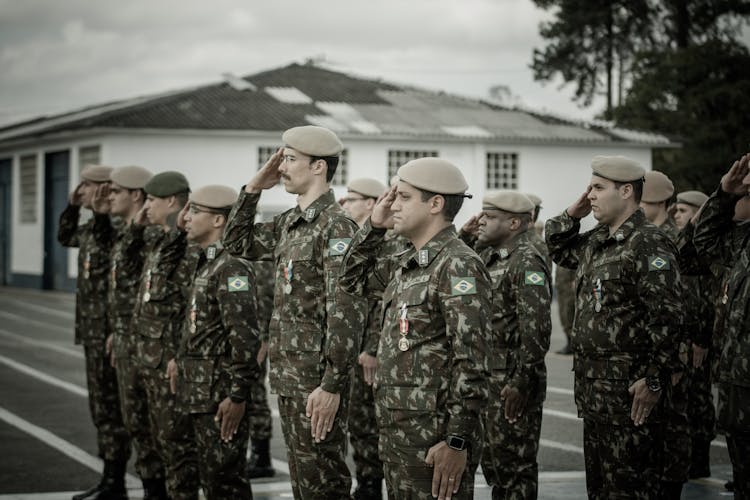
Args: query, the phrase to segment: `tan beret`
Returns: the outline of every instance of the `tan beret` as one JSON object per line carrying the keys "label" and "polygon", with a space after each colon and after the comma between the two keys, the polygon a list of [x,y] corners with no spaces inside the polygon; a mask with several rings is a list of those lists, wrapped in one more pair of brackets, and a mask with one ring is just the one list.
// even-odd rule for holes
{"label": "tan beret", "polygon": [[441,194],[464,194],[469,186],[459,168],[445,160],[432,157],[426,157],[409,161],[398,169],[397,174],[400,180],[420,189]]}
{"label": "tan beret", "polygon": [[110,176],[113,169],[109,167],[101,165],[97,165],[89,164],[84,167],[80,174],[81,179],[93,182],[101,183],[110,181]]}
{"label": "tan beret", "polygon": [[482,201],[483,209],[498,209],[506,212],[518,214],[531,212],[535,207],[534,202],[526,195],[516,191],[504,190],[499,191],[491,191],[486,193]]}
{"label": "tan beret", "polygon": [[395,185],[397,185],[399,181],[399,179],[398,175],[392,175],[389,181],[389,186],[392,187]]}
{"label": "tan beret", "polygon": [[386,188],[382,183],[374,179],[368,178],[360,178],[351,181],[347,187],[348,191],[357,193],[369,198],[377,198],[385,192]]}
{"label": "tan beret", "polygon": [[674,186],[671,180],[664,174],[658,171],[650,171],[645,174],[645,179],[642,197],[642,201],[649,203],[658,203],[669,199],[674,193]]}
{"label": "tan beret", "polygon": [[183,174],[175,171],[166,171],[155,175],[145,184],[144,189],[147,194],[156,197],[165,198],[179,193],[190,192],[189,183]]}
{"label": "tan beret", "polygon": [[534,205],[534,207],[541,207],[542,203],[542,199],[538,196],[534,194],[530,193],[525,193],[526,197],[527,197],[531,200]]}
{"label": "tan beret", "polygon": [[705,203],[708,198],[708,196],[702,192],[698,191],[686,191],[677,194],[677,198],[676,199],[677,203],[681,203],[691,205],[699,208]]}
{"label": "tan beret", "polygon": [[142,167],[136,166],[125,166],[113,170],[111,174],[111,181],[124,188],[129,189],[143,189],[146,184],[154,175],[148,170]]}
{"label": "tan beret", "polygon": [[591,167],[594,174],[603,178],[618,182],[631,182],[641,180],[645,174],[645,169],[637,162],[629,158],[621,156],[597,156],[592,159]]}
{"label": "tan beret", "polygon": [[340,154],[343,149],[343,145],[335,133],[328,129],[323,127],[309,125],[296,127],[287,130],[282,134],[282,139],[287,146],[307,155],[321,157],[336,156]]}
{"label": "tan beret", "polygon": [[209,208],[222,209],[230,207],[238,200],[238,192],[231,187],[220,185],[209,185],[200,188],[190,195],[190,202],[199,205]]}

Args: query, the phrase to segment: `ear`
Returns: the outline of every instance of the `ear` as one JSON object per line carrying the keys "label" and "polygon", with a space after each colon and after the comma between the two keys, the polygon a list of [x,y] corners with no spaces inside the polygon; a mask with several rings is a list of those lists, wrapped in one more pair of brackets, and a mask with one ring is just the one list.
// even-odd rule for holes
{"label": "ear", "polygon": [[176,206],[177,202],[176,196],[173,195],[168,198],[167,206],[170,208],[172,208]]}
{"label": "ear", "polygon": [[368,210],[372,210],[374,208],[376,200],[371,198],[367,198],[366,200],[365,198],[365,203],[366,207]]}
{"label": "ear", "polygon": [[133,190],[129,191],[130,198],[132,203],[139,203],[143,201],[142,196],[142,192],[143,191],[135,189],[137,190]]}
{"label": "ear", "polygon": [[218,228],[223,227],[226,223],[226,217],[222,214],[215,214],[213,217],[212,225],[214,228]]}
{"label": "ear", "polygon": [[445,198],[440,195],[436,195],[431,198],[428,201],[431,214],[438,214],[442,212],[445,205]]}
{"label": "ear", "polygon": [[327,163],[322,159],[316,159],[311,165],[311,169],[314,175],[321,175],[326,176],[327,170]]}
{"label": "ear", "polygon": [[517,230],[521,227],[522,223],[522,219],[518,217],[512,217],[510,221],[510,228],[513,232]]}
{"label": "ear", "polygon": [[625,199],[629,199],[633,197],[634,195],[633,185],[629,183],[627,183],[622,185],[619,189],[622,198]]}

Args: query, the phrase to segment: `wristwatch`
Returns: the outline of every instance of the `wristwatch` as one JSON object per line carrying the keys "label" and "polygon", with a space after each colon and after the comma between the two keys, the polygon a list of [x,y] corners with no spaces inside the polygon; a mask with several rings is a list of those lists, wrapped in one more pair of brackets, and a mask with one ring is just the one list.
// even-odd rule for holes
{"label": "wristwatch", "polygon": [[661,382],[658,376],[654,375],[650,375],[645,378],[646,384],[649,390],[653,392],[657,392],[661,391],[662,387]]}
{"label": "wristwatch", "polygon": [[454,435],[449,435],[446,440],[446,442],[450,448],[460,451],[465,450],[468,446],[468,441],[460,436]]}

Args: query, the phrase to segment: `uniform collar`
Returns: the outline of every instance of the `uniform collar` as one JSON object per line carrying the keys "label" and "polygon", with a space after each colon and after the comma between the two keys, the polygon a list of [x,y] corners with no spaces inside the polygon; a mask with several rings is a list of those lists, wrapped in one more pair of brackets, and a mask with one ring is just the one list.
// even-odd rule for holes
{"label": "uniform collar", "polygon": [[414,266],[421,267],[428,267],[434,259],[447,244],[452,240],[457,238],[457,234],[454,226],[450,225],[439,232],[426,244],[419,250],[413,249],[405,254],[402,260],[402,267],[410,267]]}
{"label": "uniform collar", "polygon": [[502,260],[508,259],[522,243],[528,241],[530,237],[529,232],[532,230],[528,230],[523,233],[519,234],[509,241],[501,245],[490,247],[487,263],[488,263],[495,258]]}
{"label": "uniform collar", "polygon": [[299,206],[295,207],[294,212],[295,217],[294,220],[295,222],[301,219],[308,223],[312,222],[329,206],[336,202],[333,190],[329,189],[328,191],[320,196],[303,211]]}
{"label": "uniform collar", "polygon": [[604,225],[599,225],[599,239],[603,242],[610,240],[620,243],[627,240],[636,228],[642,226],[647,222],[643,210],[639,208],[627,219],[622,223],[615,233],[610,236],[608,226]]}
{"label": "uniform collar", "polygon": [[205,249],[201,248],[201,251],[208,261],[215,260],[219,256],[224,249],[223,245],[219,239],[217,241],[207,246]]}

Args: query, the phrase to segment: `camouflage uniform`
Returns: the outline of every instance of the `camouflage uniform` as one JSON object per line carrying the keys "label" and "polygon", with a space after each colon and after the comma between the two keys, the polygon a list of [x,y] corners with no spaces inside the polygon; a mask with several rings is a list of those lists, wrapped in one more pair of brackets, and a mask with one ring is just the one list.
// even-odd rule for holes
{"label": "camouflage uniform", "polygon": [[[123,420],[128,433],[134,442],[136,450],[135,467],[140,477],[145,481],[164,478],[164,465],[156,449],[150,426],[144,386],[138,374],[136,346],[130,327],[134,309],[138,299],[137,290],[145,256],[144,226],[130,224],[119,227],[110,254],[110,265],[108,299],[110,331],[113,335],[113,348]],[[149,231],[158,229],[148,226]]]}
{"label": "camouflage uniform", "polygon": [[[516,498],[521,499],[536,499],[538,491],[538,469],[537,458],[542,418],[542,408],[546,393],[546,369],[544,358],[549,348],[551,329],[550,309],[551,297],[550,271],[547,264],[548,254],[540,252],[540,247],[532,241],[533,229],[517,236],[502,246],[486,248],[480,255],[487,266],[492,282],[493,293],[492,316],[492,337],[490,393],[490,401],[483,414],[485,441],[481,463],[483,472],[492,489],[492,499]],[[528,397],[522,416],[513,424],[506,419],[501,391],[506,385],[518,389],[522,397]]]}
{"label": "camouflage uniform", "polygon": [[[431,499],[432,468],[424,464],[428,449],[452,435],[463,437],[470,443],[467,463],[456,498],[473,498],[475,472],[481,455],[482,441],[480,414],[488,399],[489,362],[487,356],[490,344],[489,317],[491,298],[490,280],[485,267],[476,254],[457,238],[455,228],[451,226],[438,233],[418,252],[412,246],[392,261],[383,260],[377,279],[367,279],[368,286],[385,285],[383,296],[383,326],[378,349],[378,367],[375,390],[377,416],[380,433],[379,448],[390,499]],[[372,228],[368,220],[360,231],[345,263],[344,286],[351,291],[373,271],[385,231]],[[406,335],[399,332],[404,313],[408,322]]]}
{"label": "camouflage uniform", "polygon": [[570,269],[557,265],[555,273],[555,289],[558,305],[558,309],[561,325],[565,334],[569,346],[570,345],[575,309],[575,270]]}
{"label": "camouflage uniform", "polygon": [[733,467],[735,498],[750,499],[750,316],[747,305],[750,300],[750,281],[747,276],[750,265],[750,224],[733,224],[732,219],[738,196],[725,193],[719,188],[705,204],[695,230],[694,243],[701,256],[719,260],[732,267],[727,276],[727,284],[721,301],[726,305],[726,318],[724,322],[723,340],[718,369],[718,423],[726,433],[728,447]]}
{"label": "camouflage uniform", "polygon": [[610,237],[608,225],[599,225],[589,232],[579,234],[580,222],[565,213],[547,221],[546,230],[548,247],[555,262],[566,267],[577,269],[576,280],[577,299],[573,334],[575,397],[579,415],[584,419],[584,446],[589,498],[655,498],[659,493],[660,456],[662,448],[661,431],[664,401],[663,395],[643,425],[636,427],[630,417],[632,402],[628,389],[633,382],[648,375],[658,376],[666,388],[670,375],[680,366],[677,354],[682,327],[683,303],[680,294],[681,287],[674,246],[665,234],[647,222],[642,211],[637,209]]}
{"label": "camouflage uniform", "polygon": [[140,377],[144,385],[151,429],[159,453],[166,467],[167,491],[174,500],[198,498],[198,479],[197,458],[187,435],[188,424],[187,417],[178,413],[175,408],[175,398],[171,392],[166,374],[167,362],[175,357],[180,343],[188,292],[195,264],[195,255],[187,249],[186,234],[176,228],[167,232],[158,231],[152,240],[147,241],[148,248],[131,325],[136,341]]}
{"label": "camouflage uniform", "polygon": [[68,205],[59,218],[58,240],[63,246],[79,248],[76,298],[75,343],[83,345],[86,363],[86,375],[89,394],[89,408],[97,433],[98,454],[103,460],[124,464],[130,456],[130,445],[128,435],[123,423],[119,402],[116,373],[105,351],[105,341],[108,335],[106,295],[108,286],[109,252],[114,236],[114,230],[108,214],[97,214],[79,226],[80,206]]}
{"label": "camouflage uniform", "polygon": [[221,440],[220,427],[214,420],[219,404],[228,396],[236,403],[244,402],[249,398],[252,386],[259,384],[260,369],[256,359],[260,344],[256,312],[255,279],[250,266],[224,251],[221,243],[216,242],[201,252],[184,323],[183,342],[177,358],[179,381],[177,393],[178,410],[189,414],[189,434],[196,442],[201,484],[207,499],[251,499],[252,495],[249,483],[244,473],[249,432],[249,420],[246,412],[233,439],[227,443]]}
{"label": "camouflage uniform", "polygon": [[[272,222],[253,224],[260,193],[250,194],[243,191],[231,213],[225,230],[224,245],[229,252],[253,260],[274,260],[276,273],[273,314],[269,328],[270,388],[279,395],[278,402],[288,454],[290,474],[295,498],[348,498],[351,486],[350,473],[344,459],[346,455],[345,423],[347,412],[350,371],[355,358],[364,326],[366,305],[364,300],[344,292],[337,284],[342,259],[356,230],[356,225],[336,202],[333,192],[328,190],[303,211],[298,206],[276,216]],[[310,419],[306,415],[307,396],[319,386],[327,392],[340,394],[341,402],[332,430],[321,443],[315,443],[311,435]]]}
{"label": "camouflage uniform", "polygon": [[[250,439],[254,441],[261,440],[269,440],[272,436],[272,417],[265,382],[267,373],[268,357],[260,366],[259,383],[250,385],[250,396],[247,402],[247,413],[249,418],[250,432]],[[272,263],[261,261],[249,262],[256,280],[254,285],[256,294],[257,318],[259,329],[259,337],[261,342],[268,342],[268,329],[273,309],[273,293],[274,267]]]}

